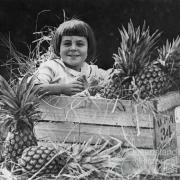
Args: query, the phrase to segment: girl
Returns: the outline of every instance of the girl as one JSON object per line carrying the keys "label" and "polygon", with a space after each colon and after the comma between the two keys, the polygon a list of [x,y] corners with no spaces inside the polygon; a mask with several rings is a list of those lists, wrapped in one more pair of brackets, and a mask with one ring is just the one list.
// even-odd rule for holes
{"label": "girl", "polygon": [[86,85],[90,80],[90,79],[94,77],[103,79],[108,77],[109,72],[99,68],[95,65],[90,65],[86,62],[89,62],[95,58],[96,48],[96,44],[94,34],[90,26],[86,23],[80,20],[76,19],[72,19],[62,23],[57,29],[52,40],[52,47],[55,57],[41,64],[39,68],[35,74],[37,78],[37,83],[41,86],[42,90],[48,92],[49,94],[56,95],[62,94],[67,95],[74,95],[81,92],[86,89]]}

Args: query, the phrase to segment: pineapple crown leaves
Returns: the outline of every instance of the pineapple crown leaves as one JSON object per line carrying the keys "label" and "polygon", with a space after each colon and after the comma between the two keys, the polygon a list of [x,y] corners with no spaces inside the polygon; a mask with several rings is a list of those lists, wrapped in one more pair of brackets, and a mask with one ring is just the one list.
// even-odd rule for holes
{"label": "pineapple crown leaves", "polygon": [[95,142],[95,145],[92,145],[93,141],[93,137],[87,141],[82,144],[76,144],[71,147],[71,152],[69,153],[70,157],[73,157],[68,161],[68,165],[65,168],[68,172],[69,175],[77,175],[75,176],[82,174],[82,172],[89,172],[91,171],[93,173],[87,174],[83,177],[88,177],[88,179],[94,179],[93,175],[97,176],[97,173],[103,180],[107,174],[99,174],[103,171],[112,170],[110,174],[113,175],[115,172],[115,168],[119,166],[121,162],[122,158],[117,157],[117,153],[118,155],[121,150],[122,146],[122,141],[112,137],[108,138],[103,138],[103,137],[99,139]]}
{"label": "pineapple crown leaves", "polygon": [[172,43],[167,40],[165,45],[162,46],[162,48],[158,49],[159,56],[157,62],[161,64],[163,66],[161,67],[167,68],[168,72],[170,72],[170,74],[174,73],[175,70],[179,69],[180,65],[180,37],[178,36],[175,40],[173,39]]}
{"label": "pineapple crown leaves", "polygon": [[139,27],[135,28],[131,20],[128,24],[128,29],[126,30],[123,25],[122,30],[119,29],[119,30],[121,37],[121,42],[119,47],[118,48],[118,54],[113,54],[113,57],[115,61],[115,66],[116,66],[123,70],[121,71],[127,75],[132,75],[134,74],[144,66],[149,63],[152,54],[156,48],[155,45],[157,42],[161,34],[156,30],[151,36],[150,33],[149,27],[146,28],[146,24],[145,21],[141,30],[139,25]]}
{"label": "pineapple crown leaves", "polygon": [[12,125],[15,124],[15,125],[20,124],[25,124],[31,127],[32,127],[33,121],[36,121],[38,117],[39,119],[40,117],[40,112],[38,109],[38,105],[39,107],[40,100],[45,94],[38,95],[38,93],[40,89],[38,87],[34,86],[34,79],[33,75],[30,79],[30,74],[26,74],[23,78],[16,83],[12,88],[5,79],[1,76],[0,77],[1,78],[0,85],[1,86],[0,93],[1,93],[0,97],[0,101],[3,105],[2,109],[7,110],[12,117]]}
{"label": "pineapple crown leaves", "polygon": [[0,130],[1,128],[2,132],[4,132],[9,129],[11,124],[12,124],[12,116],[9,116],[8,111],[3,109],[0,109],[0,117],[1,125]]}
{"label": "pineapple crown leaves", "polygon": [[4,101],[6,101],[7,106],[9,106],[11,108],[18,108],[17,104],[16,103],[16,97],[15,93],[12,88],[10,84],[1,76],[0,77],[0,96],[3,97]]}

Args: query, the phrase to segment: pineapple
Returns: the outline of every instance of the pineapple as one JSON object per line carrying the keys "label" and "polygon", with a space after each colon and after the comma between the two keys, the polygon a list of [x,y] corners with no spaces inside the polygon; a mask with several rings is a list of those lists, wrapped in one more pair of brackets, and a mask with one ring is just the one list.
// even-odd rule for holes
{"label": "pineapple", "polygon": [[113,98],[122,98],[127,99],[132,98],[133,92],[135,91],[134,80],[135,76],[141,72],[139,71],[149,64],[152,60],[151,56],[155,49],[155,45],[161,33],[160,34],[157,30],[151,35],[150,36],[149,28],[146,28],[145,22],[141,30],[140,27],[136,28],[135,29],[131,20],[128,24],[128,30],[126,30],[123,26],[123,30],[118,30],[120,31],[121,39],[121,43],[119,48],[118,46],[118,54],[114,54],[113,58],[114,58],[115,61],[113,66],[113,70],[110,77],[109,76],[109,80],[104,87],[103,93],[100,95],[103,97],[112,99]]}
{"label": "pineapple", "polygon": [[38,111],[39,99],[44,95],[37,96],[38,88],[34,88],[33,77],[28,81],[29,76],[27,73],[22,79],[22,80],[17,82],[13,87],[1,76],[0,79],[0,101],[3,105],[1,111],[1,117],[0,121],[2,121],[4,126],[8,132],[4,144],[4,149],[3,156],[9,161],[17,162],[18,158],[22,155],[23,150],[28,147],[37,145],[37,140],[34,133],[34,124],[40,117],[40,112]]}
{"label": "pineapple", "polygon": [[[30,147],[24,150],[22,156],[19,160],[19,164],[22,168],[23,172],[31,175],[31,179],[38,176],[42,175],[48,175],[52,174],[57,175],[58,173],[58,178],[83,179],[94,179],[98,177],[100,179],[105,179],[106,176],[110,177],[114,174],[116,174],[115,169],[121,164],[121,160],[116,157],[117,154],[121,149],[123,142],[114,138],[108,139],[98,139],[95,145],[91,145],[93,138],[90,138],[88,141],[81,144],[74,144],[67,146],[61,145],[61,150],[49,147],[39,146]],[[106,171],[111,170],[108,176]]]}
{"label": "pineapple", "polygon": [[162,95],[168,91],[172,90],[176,90],[178,89],[180,84],[179,80],[180,74],[180,39],[178,36],[171,44],[167,39],[166,43],[162,48],[158,49],[159,55],[156,61],[152,62],[149,66],[145,67],[135,78],[136,83],[137,87],[140,91],[140,94],[141,98],[144,98],[157,96]]}
{"label": "pineapple", "polygon": [[65,167],[64,168],[61,173],[61,178],[65,177],[71,179],[114,179],[118,178],[123,175],[121,175],[116,172],[116,168],[120,165],[122,161],[121,159],[116,157],[118,152],[121,150],[121,145],[122,147],[123,142],[112,137],[111,139],[98,139],[94,145],[91,145],[92,143],[93,138],[90,138],[88,141],[81,144],[73,144],[70,149],[69,152],[69,157]]}
{"label": "pineapple", "polygon": [[63,168],[66,163],[67,159],[68,156],[66,152],[62,152],[61,154],[58,154],[58,151],[54,148],[42,146],[33,146],[29,147],[24,150],[22,155],[18,162],[19,162],[19,164],[22,168],[23,172],[27,172],[28,174],[32,175],[36,173],[39,175],[44,174],[42,175],[49,174],[58,174],[61,169]]}

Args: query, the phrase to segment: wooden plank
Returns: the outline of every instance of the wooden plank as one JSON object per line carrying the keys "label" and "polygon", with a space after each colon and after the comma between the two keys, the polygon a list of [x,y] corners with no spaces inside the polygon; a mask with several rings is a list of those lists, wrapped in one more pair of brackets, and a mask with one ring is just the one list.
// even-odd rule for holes
{"label": "wooden plank", "polygon": [[142,105],[134,104],[130,101],[119,101],[103,99],[92,99],[85,97],[84,98],[80,97],[68,97],[64,96],[56,97],[52,96],[42,102],[40,109],[43,113],[42,119],[46,120],[55,121],[61,121],[78,122],[90,124],[100,124],[108,125],[133,126],[133,127],[137,126],[144,127],[153,128],[153,115],[148,109],[142,108]]}
{"label": "wooden plank", "polygon": [[[175,108],[175,116],[176,128],[176,132],[177,138],[176,136],[177,144],[177,164],[180,165],[180,106],[179,106]],[[178,172],[180,173],[180,168],[178,168]]]}
{"label": "wooden plank", "polygon": [[145,172],[149,174],[150,172],[154,172],[157,167],[157,153],[155,150],[139,149],[140,148],[136,149],[132,148],[131,149],[127,149],[127,151],[123,149],[122,151],[126,153],[123,154],[123,162],[121,166],[122,174],[123,175],[125,175],[125,177],[131,177],[129,176],[137,174],[137,172],[141,172],[140,171],[145,173]]}
{"label": "wooden plank", "polygon": [[157,104],[157,111],[161,112],[165,111],[169,109],[176,108],[174,107],[180,106],[180,93],[177,91],[173,92],[170,92],[160,97],[156,98]]}
{"label": "wooden plank", "polygon": [[[180,179],[180,175],[169,175],[153,174],[154,173],[150,174],[143,173],[141,174],[136,174],[138,175],[133,174],[134,176],[130,179],[133,180],[178,180]],[[39,178],[39,180],[65,180],[68,178],[57,177],[55,178],[47,178],[45,179]],[[26,177],[24,178],[22,179],[24,180],[26,178],[28,178]],[[123,178],[119,179],[119,180],[123,180],[121,179]]]}
{"label": "wooden plank", "polygon": [[[155,129],[156,135],[155,133],[156,141],[156,147],[158,151],[158,155],[160,164],[159,170],[163,173],[179,173],[180,171],[180,161],[179,157],[180,153],[180,132],[179,134],[180,128],[180,107],[173,107],[163,112],[159,112],[156,117],[158,118],[156,119],[155,120]],[[177,103],[173,103],[176,104],[177,106]]]}
{"label": "wooden plank", "polygon": [[[179,140],[180,135],[180,123],[176,123],[176,135]],[[180,147],[179,145],[178,147]],[[180,143],[179,141],[178,142]]]}
{"label": "wooden plank", "polygon": [[155,145],[159,152],[159,160],[163,160],[171,158],[175,156],[176,154],[177,143],[176,138],[176,125],[175,120],[174,109],[170,109],[162,113],[158,113],[155,120],[155,129],[156,143]]}
{"label": "wooden plank", "polygon": [[178,171],[179,167],[178,162],[178,158],[177,156],[173,156],[173,157],[165,159],[163,159],[165,160],[161,162],[161,166],[160,166],[159,170],[161,173],[172,174],[177,174],[179,170]]}
{"label": "wooden plank", "polygon": [[132,180],[179,180],[180,179],[180,175],[179,174],[177,175],[171,175],[163,174],[165,175],[161,174],[149,174],[143,173],[145,174],[140,174],[132,178]]}
{"label": "wooden plank", "polygon": [[134,128],[125,127],[109,126],[105,126],[89,124],[83,124],[66,122],[62,123],[51,123],[39,122],[35,127],[35,132],[38,138],[39,139],[43,139],[51,141],[55,141],[64,142],[62,141],[71,142],[81,142],[86,141],[90,138],[93,137],[93,142],[95,143],[98,138],[103,137],[107,137],[112,136],[121,140],[126,141],[125,144],[127,146],[131,146],[127,141],[127,140],[133,145],[137,147],[148,148],[153,148],[153,129],[145,129],[141,128],[138,135],[137,136],[138,131]]}

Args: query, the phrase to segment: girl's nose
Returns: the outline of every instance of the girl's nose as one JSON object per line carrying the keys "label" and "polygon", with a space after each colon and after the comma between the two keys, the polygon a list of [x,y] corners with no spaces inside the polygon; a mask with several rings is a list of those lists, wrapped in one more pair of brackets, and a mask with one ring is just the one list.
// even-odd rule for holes
{"label": "girl's nose", "polygon": [[73,50],[77,50],[77,46],[76,43],[72,43],[71,48]]}
{"label": "girl's nose", "polygon": [[74,42],[71,47],[72,50],[76,50],[77,48],[76,44]]}

